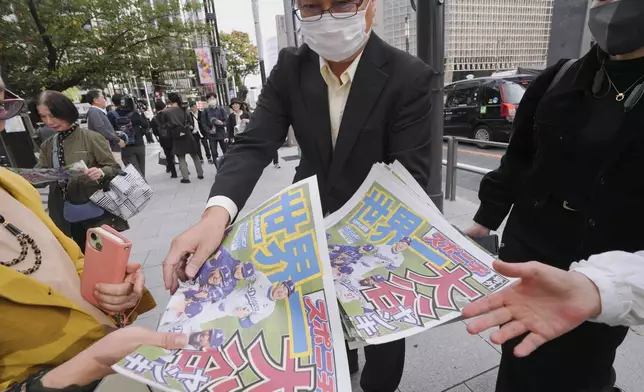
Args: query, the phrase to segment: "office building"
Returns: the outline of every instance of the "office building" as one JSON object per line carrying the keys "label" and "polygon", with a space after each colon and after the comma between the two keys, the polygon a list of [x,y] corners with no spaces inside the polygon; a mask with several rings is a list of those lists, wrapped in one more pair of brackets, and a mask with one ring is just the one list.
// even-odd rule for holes
{"label": "office building", "polygon": [[[485,76],[495,72],[523,67],[542,68],[546,66],[554,0],[450,0],[445,2],[446,81],[465,79],[468,75]],[[408,0],[385,0],[378,5],[383,8],[383,24],[376,29],[386,41],[400,49],[416,54],[416,15]]]}

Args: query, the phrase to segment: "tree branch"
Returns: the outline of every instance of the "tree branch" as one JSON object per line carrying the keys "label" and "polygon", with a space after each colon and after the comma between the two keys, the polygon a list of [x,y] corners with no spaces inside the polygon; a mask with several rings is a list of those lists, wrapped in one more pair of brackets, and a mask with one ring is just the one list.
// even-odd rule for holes
{"label": "tree branch", "polygon": [[27,0],[29,11],[36,26],[38,30],[42,40],[48,52],[48,70],[53,71],[56,69],[57,61],[57,51],[50,37],[40,19],[37,10],[34,0]]}

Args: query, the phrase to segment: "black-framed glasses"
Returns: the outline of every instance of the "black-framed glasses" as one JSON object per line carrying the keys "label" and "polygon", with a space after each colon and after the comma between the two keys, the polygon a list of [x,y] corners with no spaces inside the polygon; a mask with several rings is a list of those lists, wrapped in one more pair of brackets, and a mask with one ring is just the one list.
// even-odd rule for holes
{"label": "black-framed glasses", "polygon": [[346,19],[357,15],[358,11],[364,0],[341,0],[333,3],[331,7],[327,9],[323,9],[319,4],[306,4],[310,0],[297,0],[296,3],[297,8],[294,9],[294,13],[301,22],[314,22],[320,20],[325,13],[330,14],[333,18],[340,19]]}

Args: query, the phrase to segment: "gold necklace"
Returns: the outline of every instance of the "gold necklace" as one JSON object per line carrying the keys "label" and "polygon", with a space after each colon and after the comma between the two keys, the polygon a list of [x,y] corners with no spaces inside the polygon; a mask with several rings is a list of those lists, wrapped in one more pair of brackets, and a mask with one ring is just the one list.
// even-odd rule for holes
{"label": "gold necklace", "polygon": [[608,72],[602,64],[602,68],[604,71],[608,79],[611,86],[617,93],[616,97],[616,101],[621,102],[625,99],[627,94],[634,88],[644,79],[644,75],[643,75],[634,83],[626,90],[624,92],[620,92],[617,87],[613,82]]}

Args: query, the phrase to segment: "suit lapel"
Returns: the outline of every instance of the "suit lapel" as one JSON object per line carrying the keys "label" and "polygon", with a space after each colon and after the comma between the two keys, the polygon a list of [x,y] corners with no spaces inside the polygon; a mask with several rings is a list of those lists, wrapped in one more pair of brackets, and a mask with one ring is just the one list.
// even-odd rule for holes
{"label": "suit lapel", "polygon": [[388,61],[381,40],[373,33],[364,51],[353,80],[345,108],[332,161],[329,178],[329,186],[333,186],[338,176],[340,176],[362,129],[388,81],[388,75],[381,68]]}
{"label": "suit lapel", "polygon": [[303,97],[307,112],[307,122],[310,132],[313,136],[315,147],[318,151],[322,166],[325,175],[328,174],[329,168],[331,162],[333,150],[331,138],[331,128],[329,111],[328,92],[328,88],[320,72],[319,57],[312,50],[303,70],[301,83],[303,91]]}

